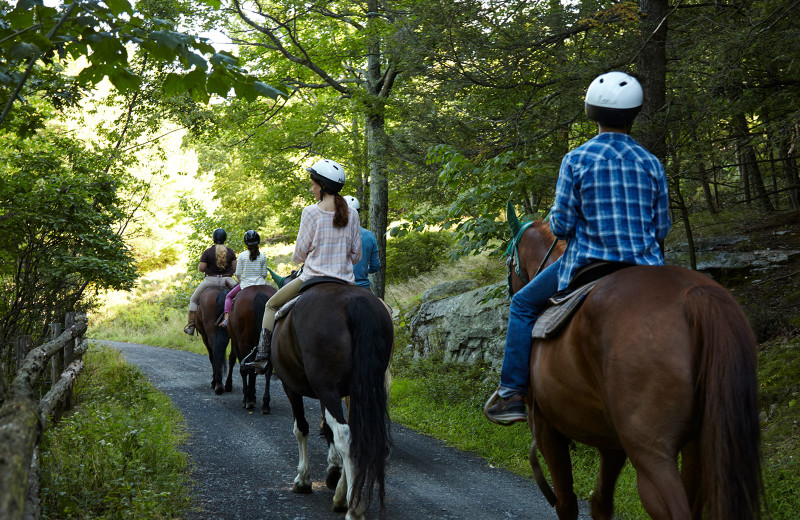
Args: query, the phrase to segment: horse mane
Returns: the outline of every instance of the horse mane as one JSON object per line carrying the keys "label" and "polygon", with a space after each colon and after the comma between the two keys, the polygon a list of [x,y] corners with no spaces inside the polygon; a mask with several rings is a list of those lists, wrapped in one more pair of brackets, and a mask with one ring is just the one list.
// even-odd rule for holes
{"label": "horse mane", "polygon": [[[542,239],[548,243],[551,243],[557,239],[552,232],[548,223],[545,222],[540,219],[537,219],[531,223],[530,230],[541,235]],[[566,246],[566,241],[560,239],[555,246],[552,253],[556,255],[555,258],[559,257],[564,253]]]}

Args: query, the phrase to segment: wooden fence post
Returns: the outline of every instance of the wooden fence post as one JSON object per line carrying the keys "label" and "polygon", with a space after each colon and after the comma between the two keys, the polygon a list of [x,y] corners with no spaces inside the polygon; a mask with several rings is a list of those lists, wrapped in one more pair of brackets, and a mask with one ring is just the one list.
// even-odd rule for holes
{"label": "wooden fence post", "polygon": [[[59,349],[51,358],[50,364],[51,378],[51,386],[56,384],[60,380],[64,367],[64,360],[63,349]],[[49,324],[51,335],[51,340],[55,340],[62,332],[60,323]],[[56,418],[60,417],[61,413],[60,406],[56,406],[53,412],[53,416]]]}
{"label": "wooden fence post", "polygon": [[[74,356],[74,350],[78,343],[82,338],[82,336],[74,338],[69,344],[68,342],[63,351],[63,367],[69,367],[73,360]],[[72,406],[72,384],[64,394],[63,405],[63,410],[69,410]],[[65,329],[69,329],[75,322],[75,312],[67,312],[65,318]]]}
{"label": "wooden fence post", "polygon": [[29,334],[25,336],[21,336],[17,338],[16,351],[16,371],[21,367],[25,357],[29,351],[31,347],[32,343],[32,338]]}

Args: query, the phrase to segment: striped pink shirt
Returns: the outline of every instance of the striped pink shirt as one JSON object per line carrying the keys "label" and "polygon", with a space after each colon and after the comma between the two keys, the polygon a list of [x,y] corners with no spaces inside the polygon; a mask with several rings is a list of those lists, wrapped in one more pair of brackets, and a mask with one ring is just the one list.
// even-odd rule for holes
{"label": "striped pink shirt", "polygon": [[292,260],[297,263],[305,263],[300,278],[304,281],[317,276],[335,277],[354,284],[353,265],[359,261],[362,255],[360,226],[357,212],[353,208],[348,208],[349,213],[348,224],[341,228],[334,227],[333,222],[334,212],[324,211],[316,204],[303,208],[295,249]]}

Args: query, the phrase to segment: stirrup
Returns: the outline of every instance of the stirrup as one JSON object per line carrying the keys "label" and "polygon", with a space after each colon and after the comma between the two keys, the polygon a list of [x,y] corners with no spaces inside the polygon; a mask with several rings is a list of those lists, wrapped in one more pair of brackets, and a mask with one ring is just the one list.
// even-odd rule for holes
{"label": "stirrup", "polygon": [[491,422],[503,426],[509,426],[517,423],[522,421],[504,421],[493,418],[488,412],[488,409],[500,399],[499,393],[500,387],[498,387],[486,402],[483,409],[484,416]]}
{"label": "stirrup", "polygon": [[193,336],[196,329],[197,328],[193,325],[186,325],[183,330],[187,335]]}

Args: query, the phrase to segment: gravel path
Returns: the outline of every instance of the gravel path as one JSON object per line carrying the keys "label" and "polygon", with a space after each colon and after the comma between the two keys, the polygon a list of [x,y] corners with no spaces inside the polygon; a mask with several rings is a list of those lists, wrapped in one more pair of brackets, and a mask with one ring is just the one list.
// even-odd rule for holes
{"label": "gravel path", "polygon": [[[210,389],[211,369],[206,356],[175,350],[118,342],[99,342],[120,349],[127,361],[139,367],[153,384],[170,398],[184,416],[190,436],[184,448],[192,459],[197,498],[196,509],[187,515],[187,520],[285,520],[335,520],[344,516],[331,512],[333,492],[324,486],[327,451],[324,439],[313,435],[308,440],[315,491],[310,495],[298,495],[290,492],[298,461],[297,444],[292,432],[293,422],[290,407],[279,381],[271,380],[272,415],[261,415],[259,401],[254,413],[242,409],[241,381],[235,368],[233,392],[218,396]],[[532,481],[490,466],[482,459],[446,446],[434,439],[392,424],[394,447],[387,467],[386,490],[387,518],[402,520],[441,519],[451,520],[556,519],[555,512],[546,502]],[[306,407],[313,434],[318,405],[316,401],[306,399]],[[257,394],[260,402],[264,381],[259,377]],[[366,516],[377,518],[377,507],[373,505]]]}

